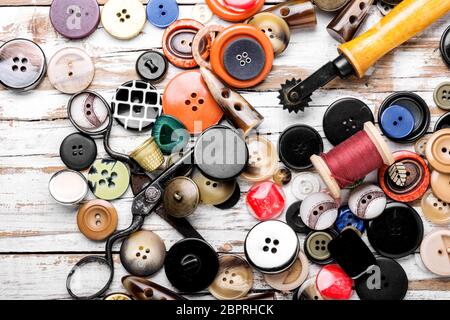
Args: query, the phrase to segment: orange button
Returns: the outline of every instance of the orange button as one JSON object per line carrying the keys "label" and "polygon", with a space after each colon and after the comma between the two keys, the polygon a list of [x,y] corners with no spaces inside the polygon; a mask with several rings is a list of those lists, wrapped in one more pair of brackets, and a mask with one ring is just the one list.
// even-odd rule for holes
{"label": "orange button", "polygon": [[[261,10],[264,4],[264,0],[245,1],[215,0],[206,0],[207,5],[208,5],[212,12],[224,20],[228,21],[237,22],[243,21],[250,17],[254,15]],[[238,1],[241,5],[237,5]]]}
{"label": "orange button", "polygon": [[218,123],[223,116],[223,112],[212,96],[202,78],[199,70],[194,70],[181,73],[174,77],[167,85],[163,97],[163,113],[174,116],[182,122],[191,134],[201,133],[207,128]]}
{"label": "orange button", "polygon": [[102,241],[108,237],[117,229],[118,217],[116,209],[114,208],[112,204],[104,200],[91,200],[80,207],[77,217],[77,222],[80,232],[84,234],[88,239],[96,241]]}

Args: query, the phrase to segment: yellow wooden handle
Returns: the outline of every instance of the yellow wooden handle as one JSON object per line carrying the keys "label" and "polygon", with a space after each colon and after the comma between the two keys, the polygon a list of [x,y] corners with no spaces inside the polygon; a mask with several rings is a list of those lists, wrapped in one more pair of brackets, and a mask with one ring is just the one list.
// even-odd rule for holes
{"label": "yellow wooden handle", "polygon": [[339,46],[338,50],[347,58],[354,68],[358,77],[363,77],[366,71],[382,57],[393,49],[399,46],[426,28],[438,19],[450,11],[450,0],[404,0],[379,22],[364,34],[350,41]]}

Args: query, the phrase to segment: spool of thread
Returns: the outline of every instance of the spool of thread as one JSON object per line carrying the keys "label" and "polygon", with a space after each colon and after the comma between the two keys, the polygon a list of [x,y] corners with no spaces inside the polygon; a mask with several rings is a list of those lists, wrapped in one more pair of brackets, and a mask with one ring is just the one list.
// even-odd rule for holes
{"label": "spool of thread", "polygon": [[351,185],[371,172],[380,168],[383,164],[390,165],[394,164],[394,159],[389,148],[371,121],[364,124],[364,130],[360,131],[327,153],[323,153],[319,156],[315,155],[311,156],[311,161],[318,172],[326,184],[331,194],[335,198],[340,198],[341,189]]}

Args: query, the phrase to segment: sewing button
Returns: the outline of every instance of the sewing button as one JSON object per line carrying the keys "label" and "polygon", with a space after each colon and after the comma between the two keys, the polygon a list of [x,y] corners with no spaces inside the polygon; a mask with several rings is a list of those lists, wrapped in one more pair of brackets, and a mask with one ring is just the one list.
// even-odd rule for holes
{"label": "sewing button", "polygon": [[191,17],[195,20],[196,20],[204,24],[208,23],[212,18],[213,17],[213,13],[212,12],[206,4],[198,3],[193,7],[191,14]]}
{"label": "sewing button", "polygon": [[242,1],[234,0],[206,0],[206,4],[208,5],[212,12],[222,19],[227,21],[236,22],[243,21],[250,17],[254,15],[261,10],[264,4],[264,0],[246,0]]}
{"label": "sewing button", "polygon": [[295,292],[293,296],[293,300],[302,301],[306,301],[310,300],[315,301],[320,300],[324,300],[320,293],[317,289],[316,284],[316,276],[305,281],[296,292]]}
{"label": "sewing button", "polygon": [[3,44],[0,48],[0,68],[2,71],[0,74],[0,83],[8,89],[23,91],[30,90],[36,87],[41,82],[45,75],[46,69],[46,59],[43,51],[37,44],[29,40],[23,39],[14,39]]}
{"label": "sewing button", "polygon": [[292,173],[288,168],[284,167],[278,167],[274,173],[272,178],[277,185],[282,186],[289,184],[292,179]]}
{"label": "sewing button", "polygon": [[58,90],[67,94],[73,94],[88,88],[94,77],[95,71],[95,67],[93,62],[89,55],[83,50],[76,48],[64,48],[57,52],[50,60],[47,73],[50,83]]}
{"label": "sewing button", "polygon": [[448,203],[450,203],[450,194],[449,190],[450,186],[450,174],[447,174],[441,173],[437,171],[433,171],[431,175],[431,187],[433,191],[434,194],[439,198]]}
{"label": "sewing button", "polygon": [[124,127],[128,129],[140,131],[147,130],[153,125],[162,112],[162,102],[161,95],[154,86],[147,82],[139,80],[133,80],[125,83],[118,87],[111,101],[111,107],[113,111],[114,118]]}
{"label": "sewing button", "polygon": [[432,167],[436,170],[443,173],[450,173],[450,128],[446,128],[435,132],[430,138],[427,144],[426,153],[426,157]]}
{"label": "sewing button", "polygon": [[425,157],[426,146],[428,142],[429,138],[429,136],[425,136],[416,141],[416,142],[414,146],[414,149],[416,153],[423,157]]}
{"label": "sewing button", "polygon": [[152,0],[148,2],[146,9],[148,21],[155,26],[161,28],[165,28],[178,19],[179,12],[179,8],[176,0]]}
{"label": "sewing button", "polygon": [[251,182],[258,182],[266,180],[272,176],[278,163],[278,156],[275,147],[271,141],[259,135],[253,135],[245,138],[249,152],[249,157],[248,164],[244,170],[240,177],[244,180]]}
{"label": "sewing button", "polygon": [[351,192],[348,202],[349,207],[352,213],[361,219],[370,220],[375,218],[382,214],[386,206],[387,201],[386,196],[382,189],[375,185],[371,184],[365,184],[358,187]]}
{"label": "sewing button", "polygon": [[166,275],[171,284],[180,291],[187,292],[198,292],[208,287],[215,280],[219,267],[219,262],[217,254],[213,248],[208,243],[203,240],[192,238],[187,238],[180,241],[173,245],[167,253],[164,265]]}
{"label": "sewing button", "polygon": [[371,221],[367,230],[368,239],[373,248],[385,257],[397,259],[401,258],[413,253],[419,246],[423,237],[423,224],[421,219],[417,212],[409,205],[400,203],[389,203],[386,208],[383,214]]}
{"label": "sewing button", "polygon": [[154,125],[152,129],[152,136],[160,149],[164,154],[169,155],[175,152],[182,151],[189,141],[190,136],[185,127],[179,120],[171,116],[167,115],[162,115],[157,118]]}
{"label": "sewing button", "polygon": [[450,230],[436,230],[427,235],[422,242],[420,250],[420,254],[423,262],[427,268],[432,272],[438,275],[445,276],[450,276]]}
{"label": "sewing button", "polygon": [[249,210],[252,215],[259,220],[263,221],[276,218],[283,212],[285,204],[285,197],[280,187],[270,181],[266,181],[256,185],[252,186],[248,192],[246,198],[246,203]]}
{"label": "sewing button", "polygon": [[93,33],[97,28],[100,21],[100,9],[96,0],[53,0],[50,9],[50,20],[53,26],[58,33],[69,39],[81,39],[86,37]]}
{"label": "sewing button", "polygon": [[438,107],[444,110],[450,110],[450,82],[444,82],[446,83],[441,83],[434,91],[433,97],[435,102]]}
{"label": "sewing button", "polygon": [[203,80],[199,70],[193,70],[180,73],[171,80],[166,87],[163,97],[163,110],[165,114],[173,116],[180,120],[191,134],[201,133],[206,129],[218,123],[223,116],[223,112],[212,96]]}
{"label": "sewing button", "polygon": [[253,271],[246,260],[236,255],[224,255],[219,257],[219,271],[213,283],[209,286],[208,290],[214,297],[220,300],[235,300],[247,296],[253,285]]}
{"label": "sewing button", "polygon": [[323,150],[323,144],[322,139],[318,132],[311,127],[304,125],[295,125],[286,129],[280,136],[278,144],[279,156],[282,162],[288,167],[293,170],[299,171],[311,168],[312,164],[310,158],[314,154],[319,155]]}
{"label": "sewing button", "polygon": [[228,45],[224,51],[223,61],[226,72],[234,78],[243,81],[245,81],[253,79],[259,75],[264,67],[265,61],[265,55],[264,50],[260,44],[256,40],[249,38],[239,38]]}
{"label": "sewing button", "polygon": [[413,130],[414,126],[414,119],[412,113],[407,109],[401,106],[396,105],[392,105],[384,110],[384,111],[381,115],[380,124],[387,137],[391,138],[400,139],[404,138],[410,135]]}
{"label": "sewing button", "polygon": [[193,181],[195,182],[199,189],[201,202],[208,205],[219,205],[225,202],[231,198],[233,194],[237,184],[235,180],[224,181],[220,181],[212,180],[204,176],[199,170],[195,170],[192,176]]}
{"label": "sewing button", "polygon": [[278,55],[285,51],[289,43],[290,39],[290,30],[288,25],[285,20],[271,12],[262,12],[264,13],[259,13],[249,19],[247,22],[249,24],[260,30],[268,36],[272,44],[275,55]]}
{"label": "sewing button", "polygon": [[108,295],[102,300],[134,300],[131,297],[125,294],[121,293],[113,293]]}
{"label": "sewing button", "polygon": [[421,206],[423,214],[427,219],[433,223],[441,225],[445,225],[450,223],[450,204],[440,199],[431,192],[427,192],[422,198],[421,202]]}
{"label": "sewing button", "polygon": [[81,233],[91,240],[97,241],[101,241],[109,237],[117,228],[118,218],[117,211],[111,203],[103,200],[91,200],[79,208],[77,216],[77,224]]}
{"label": "sewing button", "polygon": [[146,12],[140,0],[129,0],[125,1],[121,0],[108,0],[103,7],[101,15],[101,22],[106,31],[112,36],[118,39],[123,40],[131,39],[139,35],[139,34],[144,28],[146,21]]}
{"label": "sewing button", "polygon": [[145,80],[152,82],[158,82],[166,76],[168,69],[168,63],[166,57],[162,54],[158,52],[153,50],[148,51],[143,53],[137,60],[136,66],[136,70],[139,76]]}
{"label": "sewing button", "polygon": [[238,183],[236,181],[235,187],[233,193],[229,199],[224,202],[214,206],[217,208],[223,210],[231,209],[231,208],[235,207],[238,202],[239,202],[241,194],[240,188]]}
{"label": "sewing button", "polygon": [[337,11],[343,8],[350,0],[313,0],[313,3],[320,9],[324,11]]}
{"label": "sewing button", "polygon": [[438,131],[442,129],[450,128],[450,112],[448,112],[446,113],[440,117],[436,123],[434,130],[434,131]]}
{"label": "sewing button", "polygon": [[254,268],[264,273],[273,274],[283,272],[293,265],[297,257],[299,250],[299,243],[296,233],[286,223],[276,220],[270,220],[261,222],[252,228],[247,234],[244,245],[244,249],[247,260]]}
{"label": "sewing button", "polygon": [[83,175],[79,172],[67,169],[65,169],[55,173],[50,179],[48,187],[50,194],[54,200],[63,205],[74,205],[81,202],[86,196],[89,190],[87,181]]}
{"label": "sewing button", "polygon": [[108,159],[103,159],[95,161],[89,170],[88,175],[88,183],[91,190],[96,197],[105,200],[113,200],[118,198],[124,194],[130,183],[130,173],[128,167],[123,163],[119,161]]}
{"label": "sewing button", "polygon": [[329,242],[333,240],[337,235],[334,230],[328,230],[324,231],[314,231],[308,234],[305,240],[304,245],[304,251],[308,258],[310,260],[314,263],[323,265],[332,262],[333,260],[329,251],[328,246]]}
{"label": "sewing button", "polygon": [[308,172],[304,172],[299,174],[294,178],[291,190],[294,196],[299,200],[303,200],[312,193],[316,193],[320,191],[320,180],[317,174]]}
{"label": "sewing button", "polygon": [[309,262],[307,258],[303,252],[299,251],[298,257],[296,259],[293,265],[285,271],[281,273],[275,274],[264,274],[264,279],[268,285],[277,290],[284,292],[290,291],[295,289],[301,286],[308,276],[309,268]]}
{"label": "sewing button", "polygon": [[329,228],[333,225],[336,220],[338,213],[338,204],[329,194],[321,192],[311,194],[304,199],[300,208],[300,214],[301,218],[305,225],[314,230],[323,230]]}
{"label": "sewing button", "polygon": [[95,141],[91,138],[82,134],[78,133],[73,133],[65,138],[61,144],[60,149],[60,155],[61,159],[68,168],[74,170],[80,171],[89,168],[96,158],[97,154],[97,149]]}
{"label": "sewing button", "polygon": [[348,206],[345,206],[338,209],[338,216],[335,222],[334,226],[337,232],[340,233],[344,230],[348,228],[353,228],[359,232],[361,234],[363,234],[365,230],[365,224],[364,220],[361,219],[352,213],[352,212]]}
{"label": "sewing button", "polygon": [[440,49],[442,57],[445,63],[450,67],[450,25],[444,32],[441,39],[440,44]]}
{"label": "sewing button", "polygon": [[166,254],[166,248],[164,242],[158,235],[150,231],[142,230],[132,234],[127,238],[123,242],[120,249],[120,260],[125,269],[132,275],[143,277],[148,277],[161,269],[163,265]]}
{"label": "sewing button", "polygon": [[364,123],[369,122],[374,122],[374,118],[371,109],[362,101],[355,98],[343,98],[332,103],[325,113],[323,120],[323,127],[326,138],[335,146],[346,140],[359,131],[363,130]]}
{"label": "sewing button", "polygon": [[289,206],[286,212],[286,222],[295,232],[300,233],[306,234],[310,232],[312,230],[311,229],[307,227],[301,219],[300,214],[300,208],[302,201],[296,201]]}
{"label": "sewing button", "polygon": [[344,271],[338,264],[331,264],[322,267],[318,273],[316,279],[316,285],[318,290],[323,298],[327,300],[349,300],[353,293],[353,281]]}
{"label": "sewing button", "polygon": [[174,217],[179,218],[187,217],[193,213],[197,207],[200,201],[200,194],[199,189],[194,181],[186,177],[178,177],[173,179],[169,182],[165,188],[163,197],[164,207],[166,213]]}
{"label": "sewing button", "polygon": [[408,279],[406,273],[399,263],[394,260],[382,257],[378,257],[376,260],[376,265],[363,276],[355,280],[355,289],[357,294],[361,300],[402,300],[405,296],[408,289]]}

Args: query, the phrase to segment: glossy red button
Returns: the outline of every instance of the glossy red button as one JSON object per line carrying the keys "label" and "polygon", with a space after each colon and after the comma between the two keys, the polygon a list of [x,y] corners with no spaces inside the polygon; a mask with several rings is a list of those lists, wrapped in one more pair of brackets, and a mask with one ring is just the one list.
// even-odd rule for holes
{"label": "glossy red button", "polygon": [[343,270],[338,264],[331,264],[323,267],[319,272],[316,279],[316,285],[318,290],[323,297],[328,300],[348,300],[352,296],[353,290],[353,281]]}
{"label": "glossy red button", "polygon": [[250,212],[259,220],[263,221],[276,218],[283,212],[285,205],[285,197],[280,187],[279,187],[271,181],[267,181],[256,185],[251,188],[248,193],[246,199],[247,206]]}

